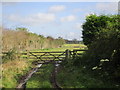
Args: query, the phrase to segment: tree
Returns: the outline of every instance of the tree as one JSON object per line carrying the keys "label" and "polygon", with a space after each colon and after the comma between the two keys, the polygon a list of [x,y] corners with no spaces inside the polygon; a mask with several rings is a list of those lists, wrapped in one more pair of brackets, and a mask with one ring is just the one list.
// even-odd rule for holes
{"label": "tree", "polygon": [[[120,71],[120,39],[120,15],[102,16],[104,15],[98,16],[90,15],[92,16],[87,17],[86,21],[83,26],[83,42],[88,46],[88,51],[86,53],[84,57],[84,63],[87,68],[91,70],[92,68],[96,66],[98,67],[100,66],[101,68],[100,72],[99,73],[103,72],[103,75],[107,75],[105,74],[107,71],[108,75],[112,75],[110,76],[115,78],[118,77],[119,77],[120,80],[119,70]],[[109,62],[102,63],[101,66],[100,64],[101,60],[105,60],[106,58]]]}
{"label": "tree", "polygon": [[101,28],[106,28],[107,26],[107,22],[109,19],[110,18],[104,15],[99,16],[99,17],[96,15],[91,15],[87,17],[86,16],[86,21],[83,25],[82,28],[83,26],[83,32],[82,30],[83,37],[83,41],[85,45],[89,46],[95,39],[99,38],[99,32],[103,29]]}
{"label": "tree", "polygon": [[45,37],[43,35],[39,35],[40,39],[39,38],[40,47],[42,50],[44,45],[45,39]]}
{"label": "tree", "polygon": [[28,31],[28,29],[23,27],[19,27],[17,28],[16,29],[16,30],[21,31]]}
{"label": "tree", "polygon": [[55,39],[51,36],[47,36],[47,40],[48,39],[51,41]]}
{"label": "tree", "polygon": [[77,39],[74,39],[72,40],[75,45],[78,41],[77,40]]}
{"label": "tree", "polygon": [[58,39],[63,39],[63,38],[59,36]]}

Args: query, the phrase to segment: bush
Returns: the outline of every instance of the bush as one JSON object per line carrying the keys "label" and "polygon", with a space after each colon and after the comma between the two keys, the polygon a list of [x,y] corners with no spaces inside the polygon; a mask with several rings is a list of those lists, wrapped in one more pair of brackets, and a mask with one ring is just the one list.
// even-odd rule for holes
{"label": "bush", "polygon": [[[95,15],[89,15],[91,16],[87,17],[86,21],[83,26],[83,41],[88,47],[88,51],[84,55],[80,63],[82,63],[88,70],[92,70],[92,68],[97,67],[94,71],[96,74],[100,73],[101,75],[106,77],[107,76],[113,78],[120,78],[119,72],[120,72],[120,39],[120,24],[119,19],[120,21],[120,16],[118,15],[114,15],[108,16],[103,15],[99,16]],[[101,60],[106,60],[107,58],[108,62],[105,62],[101,63]]]}
{"label": "bush", "polygon": [[10,50],[6,53],[7,54],[2,57],[3,61],[3,63],[9,60],[14,60],[19,58],[19,56],[16,50],[17,49],[12,49]]}

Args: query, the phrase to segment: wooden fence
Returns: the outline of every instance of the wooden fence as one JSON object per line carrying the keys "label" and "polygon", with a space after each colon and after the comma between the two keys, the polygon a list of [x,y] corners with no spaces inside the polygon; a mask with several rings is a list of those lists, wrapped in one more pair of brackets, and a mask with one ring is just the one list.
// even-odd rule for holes
{"label": "wooden fence", "polygon": [[[22,58],[26,58],[36,60],[42,60],[40,61],[47,60],[58,60],[58,61],[67,59],[71,58],[75,58],[77,56],[83,55],[82,54],[83,51],[88,51],[86,50],[75,49],[71,51],[68,49],[64,51],[59,51],[45,52],[37,52],[27,51],[19,54],[22,56],[26,56]],[[5,55],[8,53],[6,52],[1,53],[4,55]]]}

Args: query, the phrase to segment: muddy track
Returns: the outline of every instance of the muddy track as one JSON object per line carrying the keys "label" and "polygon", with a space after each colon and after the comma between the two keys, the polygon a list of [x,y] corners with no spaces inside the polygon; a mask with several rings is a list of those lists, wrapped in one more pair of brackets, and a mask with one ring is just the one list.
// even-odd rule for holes
{"label": "muddy track", "polygon": [[20,78],[20,81],[17,83],[19,83],[16,88],[18,89],[19,88],[23,88],[25,90],[27,81],[31,78],[31,77],[38,69],[42,64],[38,67],[36,67],[30,70],[30,71]]}
{"label": "muddy track", "polygon": [[[40,65],[39,65],[32,69],[27,73],[23,76],[21,77],[19,83],[16,88],[18,89],[22,88],[21,89],[25,90],[26,89],[26,85],[27,81],[31,78],[34,73],[37,72],[38,68],[39,70],[42,64]],[[58,65],[57,67],[55,62],[52,62],[54,67],[53,71],[51,73],[50,77],[50,81],[54,89],[55,87],[56,89],[57,90],[62,90],[62,87],[61,89],[60,84],[59,86],[56,80],[56,78],[57,70],[59,66]],[[45,63],[43,64],[48,64],[51,62],[47,63],[49,62]]]}
{"label": "muddy track", "polygon": [[56,90],[62,90],[62,89],[58,83],[57,84],[56,77],[58,67],[55,66],[55,63],[54,65],[54,69],[51,74],[51,80],[50,80],[52,84],[53,88],[56,88]]}

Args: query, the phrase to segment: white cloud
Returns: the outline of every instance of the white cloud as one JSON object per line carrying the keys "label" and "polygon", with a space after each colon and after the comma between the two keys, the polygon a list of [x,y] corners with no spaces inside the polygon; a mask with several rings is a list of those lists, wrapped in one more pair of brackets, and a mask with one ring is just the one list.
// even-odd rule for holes
{"label": "white cloud", "polygon": [[15,14],[10,15],[6,18],[9,18],[7,19],[11,21],[20,23],[30,25],[36,25],[44,23],[47,23],[55,21],[55,17],[56,18],[54,14],[48,13],[38,13],[33,15],[22,17],[24,16],[20,16]]}
{"label": "white cloud", "polygon": [[75,28],[81,30],[82,28],[82,24],[80,23],[76,23],[75,26]]}
{"label": "white cloud", "polygon": [[116,2],[113,2],[109,3],[100,3],[96,4],[96,8],[98,12],[107,13],[114,13],[112,12],[117,13],[118,11],[118,3]]}
{"label": "white cloud", "polygon": [[41,22],[50,22],[55,20],[55,15],[50,13],[39,13],[36,15],[31,16],[32,18],[38,20],[36,19],[41,20]]}
{"label": "white cloud", "polygon": [[48,11],[51,12],[60,12],[65,10],[67,8],[63,5],[57,5],[50,7]]}
{"label": "white cloud", "polygon": [[68,16],[64,17],[63,17],[59,20],[62,22],[68,22],[73,21],[77,18],[73,15]]}
{"label": "white cloud", "polygon": [[67,39],[71,40],[75,39],[80,40],[81,38],[80,39],[81,36],[79,32],[79,34],[74,32],[69,32],[67,35]]}
{"label": "white cloud", "polygon": [[75,37],[75,33],[73,32],[69,32],[68,37],[70,38],[74,38]]}

